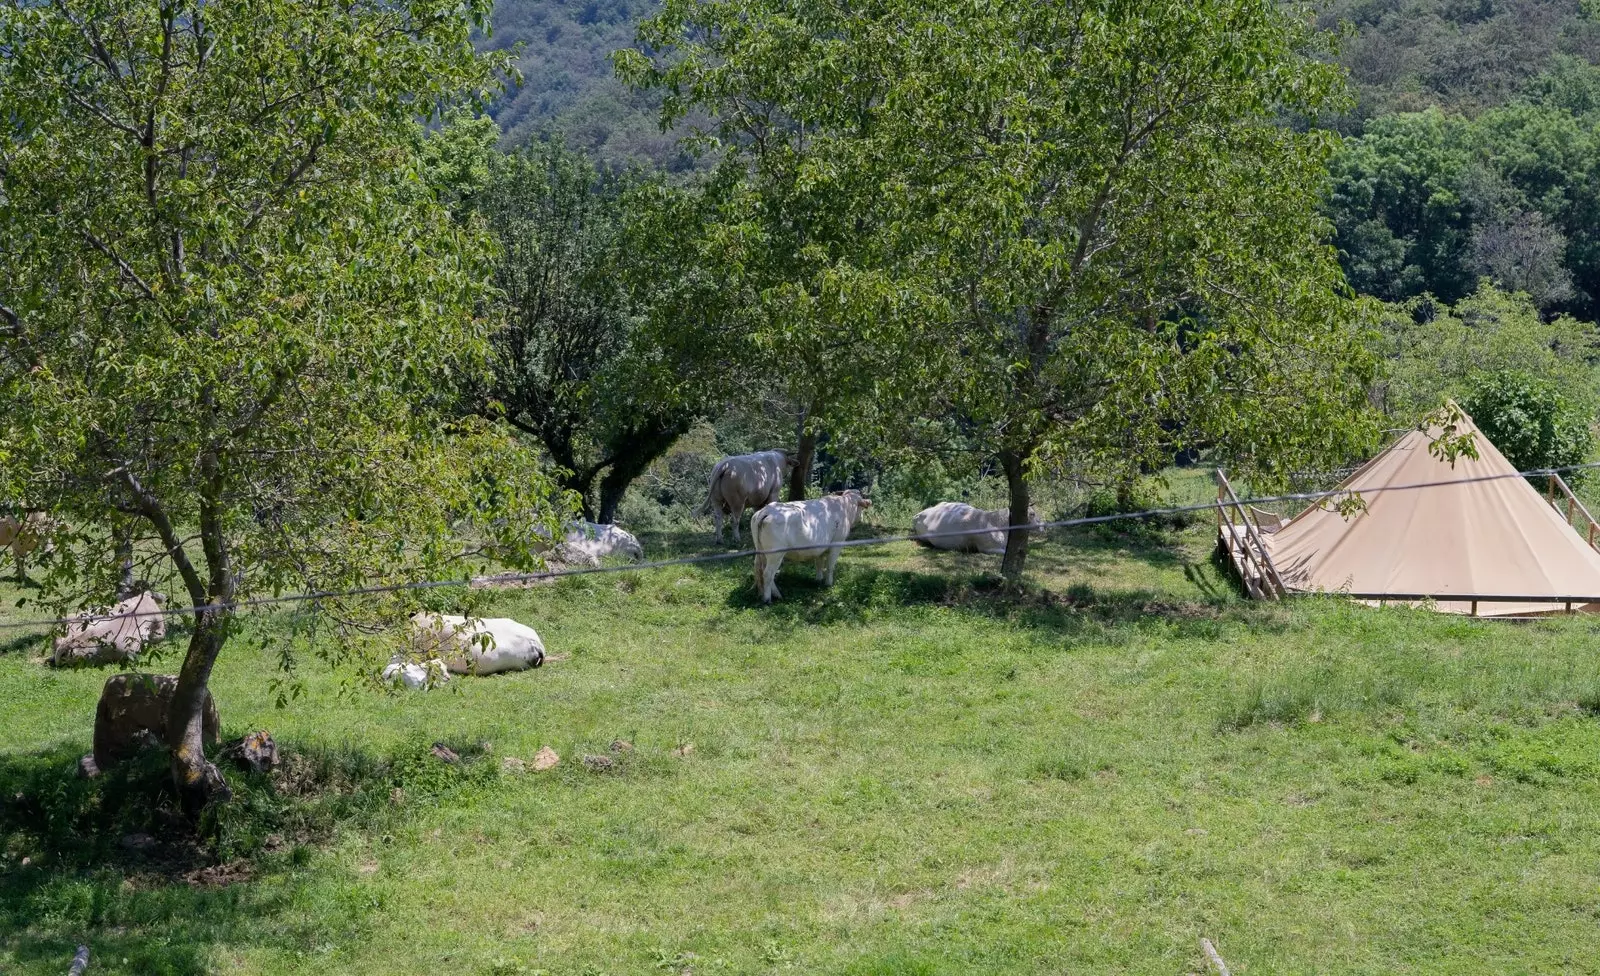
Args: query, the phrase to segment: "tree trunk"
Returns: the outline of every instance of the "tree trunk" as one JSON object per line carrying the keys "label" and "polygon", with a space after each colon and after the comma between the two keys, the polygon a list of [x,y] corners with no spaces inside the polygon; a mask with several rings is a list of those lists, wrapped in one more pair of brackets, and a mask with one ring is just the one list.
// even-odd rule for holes
{"label": "tree trunk", "polygon": [[1006,476],[1009,493],[1009,525],[1013,527],[1008,531],[1006,548],[1002,563],[1002,574],[1009,582],[1020,582],[1028,552],[1030,531],[1025,528],[1015,528],[1030,523],[1030,486],[1026,476],[1025,465],[1027,456],[1025,452],[1008,450],[1000,452],[1000,460]]}
{"label": "tree trunk", "polygon": [[162,522],[162,532],[189,585],[196,606],[205,608],[194,612],[195,627],[177,681],[168,715],[167,730],[170,765],[182,808],[193,817],[210,803],[231,801],[231,791],[215,766],[207,760],[204,750],[204,725],[210,675],[219,654],[228,637],[236,610],[231,606],[236,593],[236,581],[223,525],[221,504],[223,477],[220,461],[213,452],[202,454],[200,467],[204,481],[199,516],[200,539],[205,555],[208,580],[203,583],[189,564],[170,522]]}
{"label": "tree trunk", "polygon": [[640,427],[629,429],[612,444],[612,452],[615,460],[600,483],[600,503],[597,521],[603,524],[611,524],[629,486],[658,458],[665,454],[689,428],[691,418],[676,418],[651,421]]}
{"label": "tree trunk", "polygon": [[171,769],[182,806],[187,813],[195,816],[210,802],[226,802],[231,799],[231,791],[214,765],[207,760],[204,751],[204,721],[209,679],[216,659],[226,640],[233,616],[233,610],[209,609],[195,614],[195,626],[168,715],[167,730]]}
{"label": "tree trunk", "polygon": [[134,584],[134,567],[131,535],[133,530],[120,528],[116,531],[115,546],[115,556],[118,565],[119,575],[116,592],[117,600],[121,601],[132,595]]}
{"label": "tree trunk", "polygon": [[803,415],[798,432],[798,440],[794,466],[791,472],[788,490],[788,501],[802,501],[806,499],[809,482],[815,457],[818,435],[815,427],[807,423]]}

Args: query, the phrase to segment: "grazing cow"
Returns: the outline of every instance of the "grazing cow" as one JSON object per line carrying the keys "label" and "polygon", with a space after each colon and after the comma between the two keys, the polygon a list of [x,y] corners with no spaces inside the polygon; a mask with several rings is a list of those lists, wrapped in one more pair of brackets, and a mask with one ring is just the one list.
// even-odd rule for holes
{"label": "grazing cow", "polygon": [[150,592],[141,592],[118,603],[109,610],[98,614],[84,614],[66,626],[64,635],[54,641],[50,663],[55,667],[136,660],[148,645],[163,638],[166,632],[160,597]]}
{"label": "grazing cow", "polygon": [[15,575],[18,582],[26,579],[26,558],[44,543],[55,526],[54,521],[44,511],[30,511],[20,520],[11,516],[0,517],[0,549],[9,548],[15,560]]}
{"label": "grazing cow", "polygon": [[797,462],[787,451],[770,450],[752,454],[731,456],[718,461],[709,477],[707,498],[700,511],[713,515],[716,540],[723,541],[723,515],[731,515],[733,543],[740,542],[740,523],[747,508],[758,511],[777,501],[783,484]]}
{"label": "grazing cow", "polygon": [[[941,502],[918,513],[913,520],[913,534],[917,536],[934,535],[939,537],[915,540],[921,545],[932,548],[956,551],[992,554],[1002,554],[1006,551],[1009,520],[1009,510],[982,510],[961,502]],[[1030,510],[1029,522],[1038,522],[1037,515]]]}
{"label": "grazing cow", "polygon": [[412,616],[413,644],[419,660],[439,656],[448,671],[459,674],[482,675],[540,667],[544,663],[545,649],[539,635],[530,627],[508,618],[470,618],[422,612]]}
{"label": "grazing cow", "polygon": [[841,549],[837,544],[846,540],[862,512],[872,505],[859,491],[852,489],[813,500],[770,504],[759,511],[751,519],[751,536],[756,553],[755,572],[758,591],[764,603],[770,603],[779,593],[775,584],[776,576],[785,559],[817,563],[817,577],[831,587]]}
{"label": "grazing cow", "polygon": [[636,561],[643,558],[643,549],[637,538],[625,530],[613,525],[580,521],[567,525],[564,542],[557,549],[558,557],[564,562],[594,566],[598,566],[603,558],[611,556],[623,556]]}

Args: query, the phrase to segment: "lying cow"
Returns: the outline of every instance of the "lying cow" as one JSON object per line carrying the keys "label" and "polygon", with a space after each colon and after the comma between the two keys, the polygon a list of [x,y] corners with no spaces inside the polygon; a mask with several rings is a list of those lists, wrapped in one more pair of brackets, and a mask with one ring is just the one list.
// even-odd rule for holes
{"label": "lying cow", "polygon": [[412,616],[413,646],[418,659],[440,658],[449,672],[467,675],[483,675],[541,667],[544,661],[545,649],[539,635],[530,627],[508,618],[470,618],[422,612]]}
{"label": "lying cow", "polygon": [[15,561],[15,576],[18,581],[26,580],[26,559],[44,543],[55,526],[54,521],[43,511],[29,512],[20,520],[12,516],[0,517],[0,549],[9,548]]}
{"label": "lying cow", "polygon": [[437,658],[431,658],[425,661],[408,661],[400,656],[395,656],[381,673],[380,680],[387,685],[403,684],[406,689],[413,690],[430,689],[447,683],[450,678],[444,662]]}
{"label": "lying cow", "polygon": [[[918,513],[913,519],[913,533],[918,544],[935,549],[1003,555],[1006,549],[1010,516],[1008,510],[983,510],[962,502],[941,502]],[[1029,511],[1029,523],[1039,521],[1035,512]]]}
{"label": "lying cow", "polygon": [[713,515],[716,541],[723,541],[723,516],[731,516],[733,543],[740,542],[740,525],[745,509],[759,510],[777,501],[784,482],[795,466],[795,460],[787,451],[771,450],[752,454],[731,456],[718,461],[709,477],[707,498],[700,511]]}
{"label": "lying cow", "polygon": [[603,558],[614,556],[622,556],[635,561],[643,559],[643,548],[637,538],[625,530],[613,525],[580,521],[567,525],[564,541],[556,549],[558,558],[567,563],[598,566]]}
{"label": "lying cow", "polygon": [[141,592],[118,603],[111,609],[98,614],[85,614],[66,626],[64,635],[54,641],[50,664],[57,667],[84,664],[95,664],[136,660],[150,644],[163,638],[167,631],[159,597],[152,592]]}
{"label": "lying cow", "polygon": [[841,549],[837,544],[846,540],[862,512],[872,505],[859,491],[852,489],[813,500],[770,504],[759,511],[751,519],[751,537],[756,553],[755,572],[757,587],[763,603],[768,603],[780,595],[775,584],[776,576],[785,559],[817,563],[817,577],[831,587]]}

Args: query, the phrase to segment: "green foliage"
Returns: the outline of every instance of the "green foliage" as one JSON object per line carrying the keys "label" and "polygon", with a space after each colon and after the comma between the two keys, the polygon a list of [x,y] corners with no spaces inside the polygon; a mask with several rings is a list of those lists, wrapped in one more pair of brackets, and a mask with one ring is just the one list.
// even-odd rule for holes
{"label": "green foliage", "polygon": [[1507,294],[1488,284],[1453,306],[1422,299],[1390,308],[1381,320],[1378,348],[1385,364],[1375,395],[1382,409],[1399,424],[1409,426],[1450,398],[1465,400],[1481,374],[1497,375],[1515,373],[1539,376],[1560,389],[1573,408],[1592,414],[1596,406],[1597,382],[1594,363],[1597,337],[1593,326],[1562,315],[1546,321],[1527,297]]}
{"label": "green foliage", "polygon": [[1526,292],[1541,310],[1566,310],[1592,320],[1600,309],[1600,239],[1595,228],[1600,206],[1594,175],[1599,152],[1592,103],[1596,69],[1554,77],[1530,100],[1469,117],[1433,111],[1376,118],[1331,161],[1333,182],[1328,204],[1349,283],[1358,291],[1393,302],[1428,292],[1450,303],[1466,297],[1485,276],[1507,290]]}
{"label": "green foliage", "polygon": [[1538,76],[1568,60],[1591,63],[1600,61],[1600,23],[1586,9],[1589,0],[1331,0],[1317,4],[1318,23],[1327,28],[1346,23],[1354,30],[1341,46],[1339,62],[1348,69],[1360,102],[1342,123],[1357,129],[1363,120],[1390,113],[1419,111],[1431,107],[1471,113],[1506,103]]}
{"label": "green foliage", "polygon": [[1356,308],[1342,296],[1341,276],[1316,214],[1329,139],[1279,125],[1283,112],[1311,113],[1339,103],[1338,72],[1306,55],[1319,41],[1274,7],[1226,1],[1149,9],[1076,3],[941,7],[896,2],[862,9],[766,0],[668,4],[641,29],[641,50],[618,56],[625,77],[664,93],[668,120],[699,108],[713,115],[711,134],[740,181],[723,210],[752,244],[748,264],[767,313],[756,340],[795,398],[845,438],[907,443],[906,427],[927,416],[957,416],[985,453],[1000,453],[1014,477],[1042,456],[1132,477],[1185,443],[1209,443],[1234,464],[1269,479],[1314,457],[1345,454],[1364,441],[1359,405],[1368,365]]}
{"label": "green foliage", "polygon": [[579,495],[588,513],[610,522],[629,483],[686,431],[696,416],[721,404],[735,379],[726,369],[728,339],[739,335],[720,317],[732,297],[711,255],[700,253],[694,200],[635,173],[600,173],[588,159],[556,142],[536,142],[495,160],[486,187],[473,204],[500,246],[494,278],[508,327],[495,338],[499,367],[484,407],[538,440],[563,473],[563,484]]}
{"label": "green foliage", "polygon": [[679,148],[677,134],[662,132],[658,125],[659,105],[656,100],[632,91],[615,79],[610,58],[613,51],[631,44],[638,19],[655,10],[655,0],[503,0],[494,7],[493,30],[480,38],[480,48],[497,51],[514,51],[521,83],[494,103],[491,110],[513,146],[532,140],[559,139],[610,169],[642,164],[674,169],[685,169],[693,160]]}
{"label": "green foliage", "polygon": [[[535,561],[538,524],[552,522],[554,486],[505,430],[455,415],[463,385],[486,375],[493,322],[477,315],[490,249],[481,233],[453,222],[420,159],[424,116],[488,91],[503,62],[474,54],[471,34],[485,23],[487,3],[269,1],[195,7],[79,0],[48,6],[17,0],[0,5],[0,116],[9,120],[0,145],[0,310],[0,434],[20,497],[61,517],[76,530],[72,544],[58,546],[48,585],[63,599],[105,601],[115,581],[114,538],[130,533],[158,586],[177,577],[176,603],[201,605],[303,589],[337,589],[469,571],[465,558],[486,548],[510,563]],[[178,694],[193,703],[229,631],[227,610],[199,612]]]}
{"label": "green foliage", "polygon": [[[1593,449],[1592,411],[1576,408],[1549,378],[1521,372],[1488,373],[1478,377],[1462,405],[1483,432],[1517,470],[1560,468],[1588,462]],[[1569,481],[1581,471],[1564,475]]]}

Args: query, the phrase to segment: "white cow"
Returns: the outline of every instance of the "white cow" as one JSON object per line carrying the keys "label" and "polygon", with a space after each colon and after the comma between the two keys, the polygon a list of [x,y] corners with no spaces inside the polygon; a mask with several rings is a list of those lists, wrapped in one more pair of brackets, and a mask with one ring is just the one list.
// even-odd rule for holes
{"label": "white cow", "polygon": [[544,663],[545,649],[539,635],[530,627],[508,618],[472,618],[422,612],[412,615],[414,655],[418,660],[438,656],[448,671],[459,674],[484,675],[539,667]]}
{"label": "white cow", "polygon": [[385,684],[403,684],[408,690],[417,690],[430,689],[446,683],[451,679],[445,665],[439,658],[432,658],[422,662],[408,661],[397,654],[383,670],[380,677]]}
{"label": "white cow", "polygon": [[55,527],[54,521],[44,511],[30,511],[19,520],[12,516],[0,516],[0,549],[9,548],[15,560],[15,576],[20,581],[26,579],[26,558],[48,540],[48,536]]}
{"label": "white cow", "polygon": [[636,537],[619,526],[580,521],[568,524],[563,543],[557,547],[557,555],[563,562],[598,566],[603,558],[611,556],[623,556],[636,561],[643,558],[643,548]]}
{"label": "white cow", "polygon": [[1005,510],[983,510],[962,502],[941,502],[918,513],[913,519],[913,534],[917,536],[934,535],[938,537],[916,540],[923,546],[946,550],[992,554],[1004,554],[1007,544],[1007,528],[1009,524],[1009,512]]}
{"label": "white cow", "polygon": [[751,520],[752,542],[756,550],[755,573],[758,591],[765,604],[780,596],[774,580],[785,559],[817,563],[817,577],[831,587],[841,549],[837,544],[846,541],[860,514],[872,504],[857,491],[853,489],[812,500],[770,504],[756,513]]}
{"label": "white cow", "polygon": [[731,515],[733,540],[736,545],[740,540],[740,525],[745,509],[759,510],[777,501],[784,481],[795,466],[795,460],[787,451],[771,450],[752,454],[731,456],[718,461],[709,477],[707,498],[700,511],[713,515],[715,536],[719,543],[723,537],[723,517]]}
{"label": "white cow", "polygon": [[134,660],[152,643],[163,638],[166,632],[164,616],[160,615],[161,601],[155,593],[141,592],[118,603],[110,609],[97,614],[84,614],[66,626],[63,636],[54,640],[51,665],[59,666]]}

